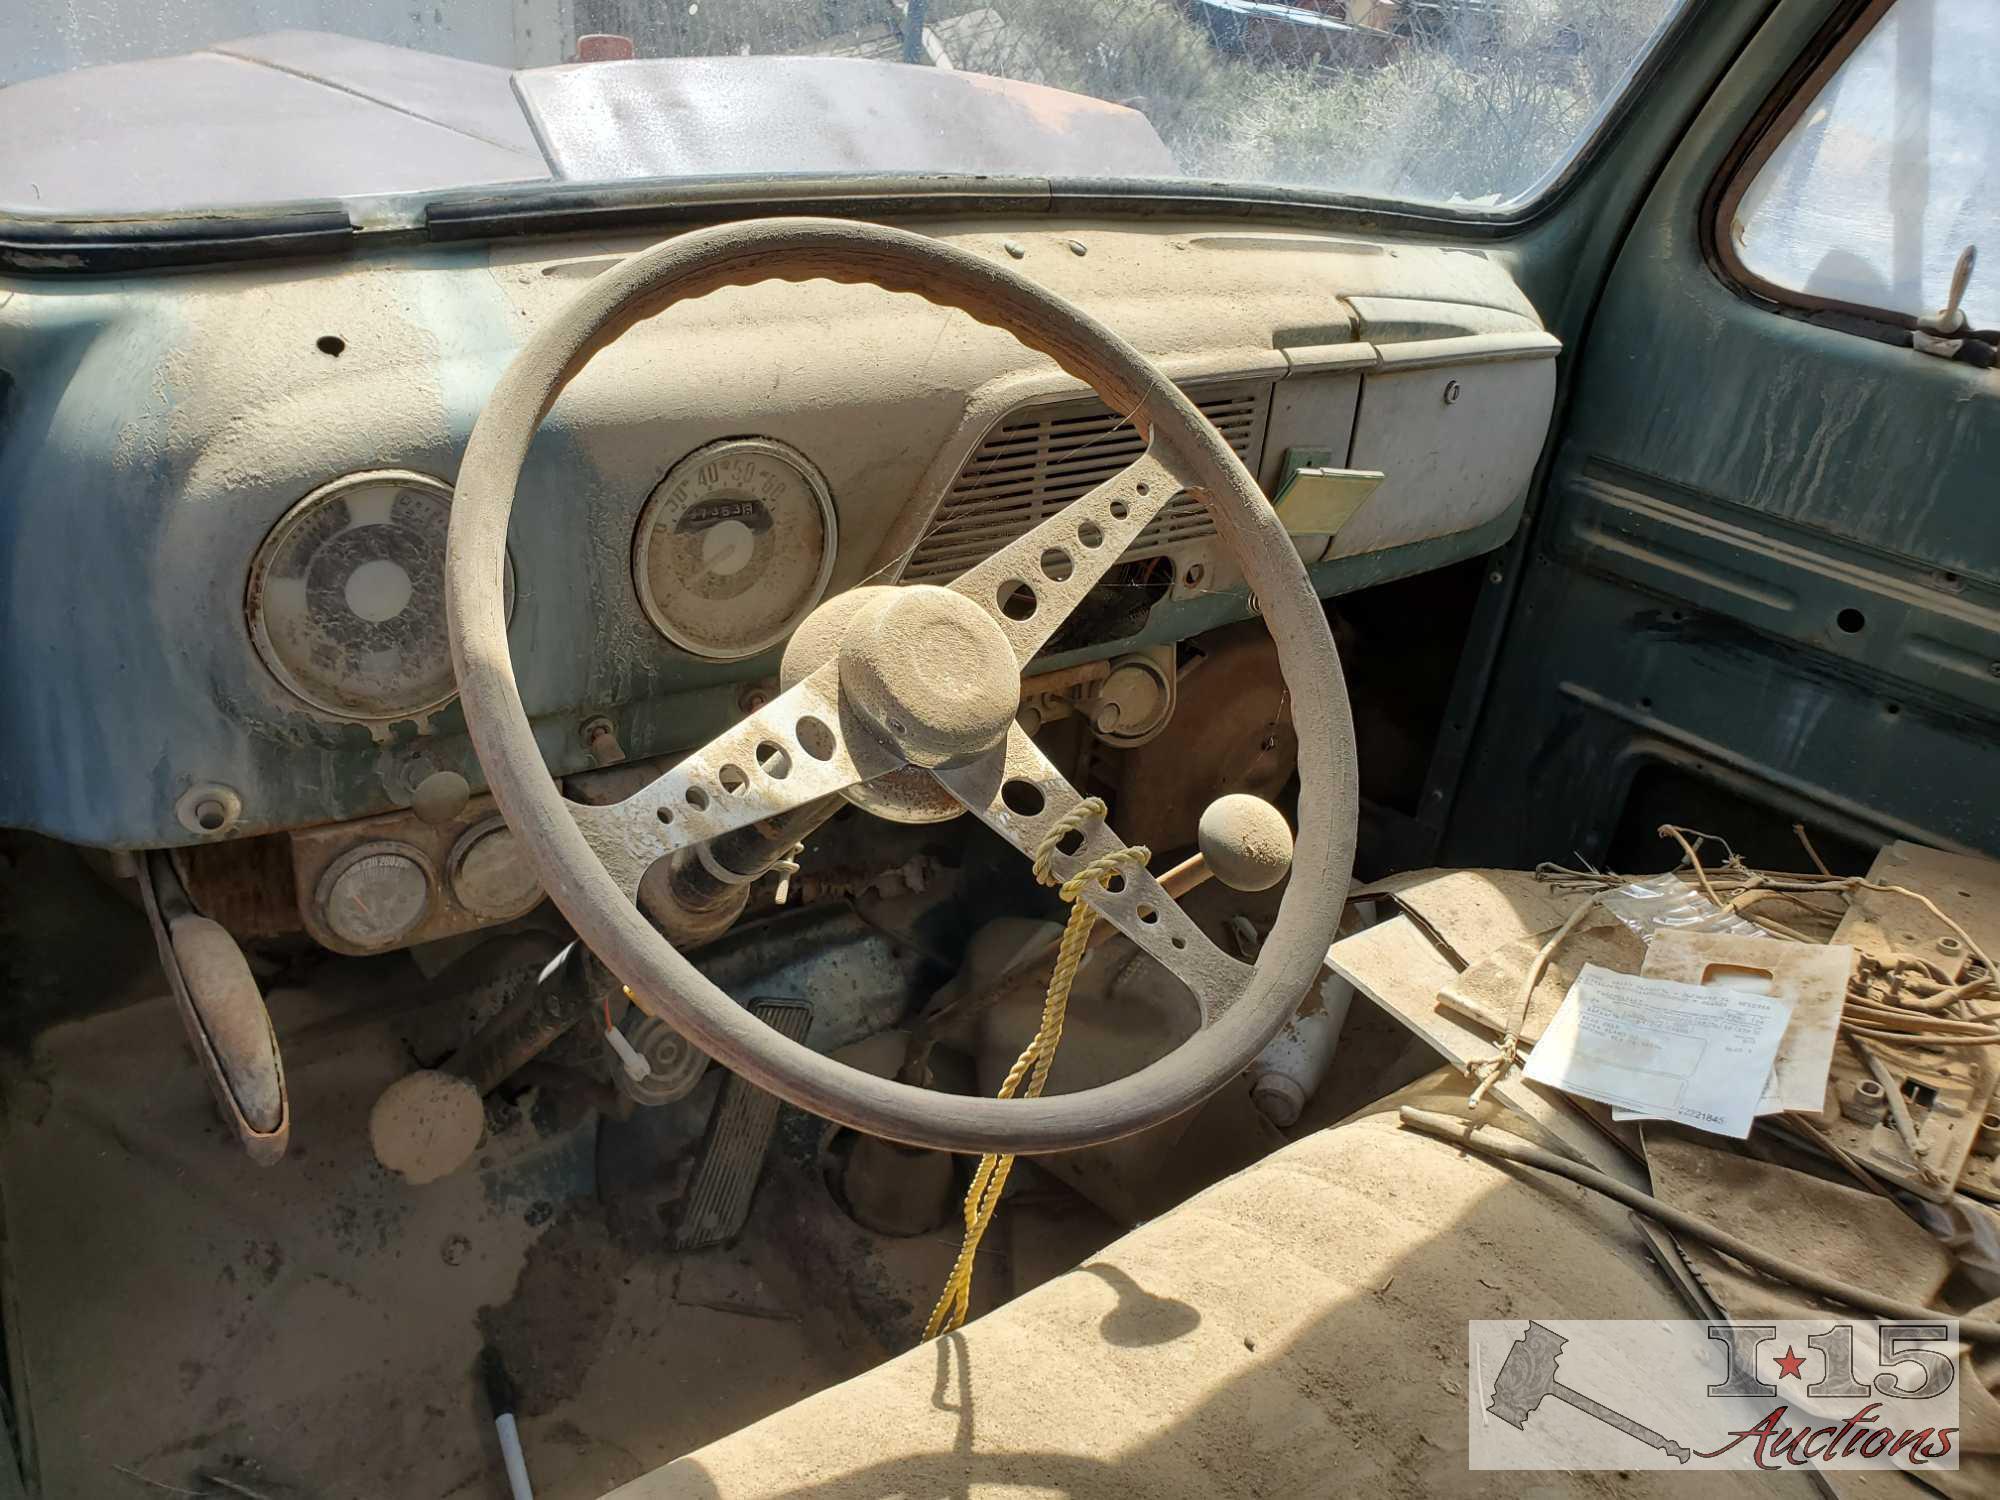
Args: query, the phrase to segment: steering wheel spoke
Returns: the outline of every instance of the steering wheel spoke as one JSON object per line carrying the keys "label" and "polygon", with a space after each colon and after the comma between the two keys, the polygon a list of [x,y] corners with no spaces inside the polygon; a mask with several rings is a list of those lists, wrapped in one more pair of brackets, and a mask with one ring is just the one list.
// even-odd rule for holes
{"label": "steering wheel spoke", "polygon": [[991,613],[1014,648],[1018,665],[1025,667],[1042,649],[1061,624],[1168,502],[1190,487],[1168,460],[1157,438],[1136,461],[946,585]]}
{"label": "steering wheel spoke", "polygon": [[623,801],[605,806],[567,805],[583,836],[628,898],[635,898],[641,878],[655,861],[670,853],[839,792],[904,766],[896,752],[841,713],[837,665],[817,670]]}
{"label": "steering wheel spoke", "polygon": [[[1214,1025],[1243,992],[1254,969],[1220,950],[1147,870],[1128,864],[1107,883],[1086,882],[1078,898],[1190,987],[1201,1007],[1203,1028]],[[1013,728],[1005,744],[986,756],[962,766],[937,769],[933,774],[977,816],[1032,860],[1051,831],[1084,800],[1018,725]],[[1126,847],[1104,819],[1091,818],[1058,846],[1049,866],[1053,875],[1065,880],[1095,860]]]}

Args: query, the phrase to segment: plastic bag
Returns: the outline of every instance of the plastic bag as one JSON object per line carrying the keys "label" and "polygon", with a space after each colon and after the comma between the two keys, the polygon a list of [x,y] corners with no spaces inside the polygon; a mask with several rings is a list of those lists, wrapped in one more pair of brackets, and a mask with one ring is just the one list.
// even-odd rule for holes
{"label": "plastic bag", "polygon": [[1771,934],[1738,914],[1724,911],[1695,886],[1671,874],[1647,878],[1604,893],[1599,899],[1600,906],[1650,944],[1654,932],[1664,929],[1769,938]]}

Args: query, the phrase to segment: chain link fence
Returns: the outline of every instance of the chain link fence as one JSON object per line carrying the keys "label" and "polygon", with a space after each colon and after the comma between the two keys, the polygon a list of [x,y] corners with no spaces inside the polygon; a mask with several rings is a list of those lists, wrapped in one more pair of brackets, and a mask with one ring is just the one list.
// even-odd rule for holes
{"label": "chain link fence", "polygon": [[630,36],[639,56],[786,54],[902,58],[1069,90],[1129,105],[1145,113],[1190,177],[1267,182],[1428,201],[1500,202],[1522,196],[1562,164],[1679,0],[1303,0],[1285,5],[1243,0],[937,0],[913,5],[882,0],[576,0],[576,29]]}

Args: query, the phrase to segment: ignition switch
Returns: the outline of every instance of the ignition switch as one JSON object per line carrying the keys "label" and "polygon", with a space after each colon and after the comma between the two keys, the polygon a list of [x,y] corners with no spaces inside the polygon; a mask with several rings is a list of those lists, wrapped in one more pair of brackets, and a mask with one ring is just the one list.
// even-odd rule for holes
{"label": "ignition switch", "polygon": [[1171,716],[1174,699],[1174,684],[1171,655],[1148,653],[1118,660],[1084,705],[1097,738],[1119,748],[1145,743],[1163,730]]}
{"label": "ignition switch", "polygon": [[1099,741],[1118,748],[1131,748],[1155,738],[1168,724],[1175,705],[1176,650],[1169,644],[1107,661],[1090,662],[1025,679],[1018,721],[1030,735],[1054,721],[1078,714],[1084,718]]}

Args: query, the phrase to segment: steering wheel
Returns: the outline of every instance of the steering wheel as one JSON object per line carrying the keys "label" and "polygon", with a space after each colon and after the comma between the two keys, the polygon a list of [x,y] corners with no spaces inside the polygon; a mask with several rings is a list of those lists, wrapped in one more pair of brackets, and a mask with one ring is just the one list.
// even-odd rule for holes
{"label": "steering wheel", "polygon": [[[1324,610],[1279,519],[1226,442],[1160,369],[1092,317],[995,260],[910,232],[859,222],[790,217],[703,229],[654,245],[594,279],[513,358],[478,420],[462,462],[449,529],[445,579],[452,656],[468,729],[493,795],[549,894],[583,940],[649,1011],[751,1082],[812,1113],[902,1144],[965,1152],[1047,1153],[1106,1142],[1169,1120],[1209,1097],[1247,1066],[1296,1010],[1332,941],[1350,875],[1358,805],[1350,705]],[[1027,856],[1082,799],[1015,722],[1021,671],[1160,509],[1183,492],[1198,496],[1248,579],[1274,640],[1297,731],[1300,823],[1291,879],[1254,968],[1220,951],[1150,875],[1135,869],[1080,898],[1188,985],[1200,1004],[1202,1027],[1176,1050],[1119,1081],[1069,1094],[1014,1101],[940,1094],[852,1069],[776,1033],[704,977],[646,920],[635,903],[640,876],[670,852],[886,775],[927,776]],[[855,589],[826,603],[801,627],[828,644],[830,659],[623,803],[595,808],[566,801],[545,765],[512,675],[502,584],[510,510],[532,436],[566,384],[624,331],[679,301],[728,286],[818,279],[911,293],[1004,330],[1088,384],[1149,440],[1143,456],[947,585]],[[1090,820],[1052,861],[1063,878],[1123,843],[1101,820]]]}

